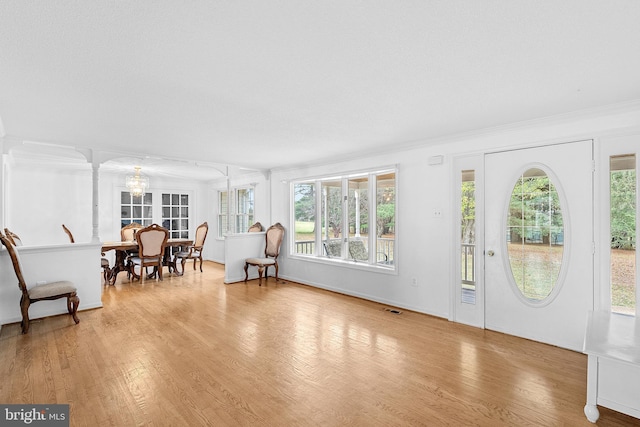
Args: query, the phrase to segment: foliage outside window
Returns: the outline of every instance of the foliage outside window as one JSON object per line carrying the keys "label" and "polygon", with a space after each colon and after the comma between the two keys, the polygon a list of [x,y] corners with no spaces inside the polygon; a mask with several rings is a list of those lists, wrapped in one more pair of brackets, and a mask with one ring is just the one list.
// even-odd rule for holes
{"label": "foliage outside window", "polygon": [[[396,171],[376,171],[344,176],[337,176],[297,182],[293,184],[292,206],[294,221],[293,227],[295,231],[291,248],[292,254],[319,257],[329,260],[344,261],[390,267],[394,266],[396,202]],[[377,195],[372,201],[371,194]]]}
{"label": "foliage outside window", "polygon": [[[293,253],[311,255],[315,254],[315,238],[316,208],[316,187],[314,182],[302,182],[294,184],[293,200],[294,208],[295,235],[294,239],[296,243],[293,246]],[[325,217],[323,215],[322,219],[324,228]],[[327,232],[329,228],[325,228]]]}
{"label": "foliage outside window", "polygon": [[461,173],[461,195],[460,193],[461,219],[460,229],[461,235],[461,302],[469,304],[476,304],[476,281],[475,276],[476,264],[475,266],[476,242],[475,236],[476,230],[476,197],[475,193],[476,189],[475,174],[475,170],[463,170]]}
{"label": "foliage outside window", "polygon": [[610,282],[611,290],[611,311],[624,314],[636,314],[638,299],[636,281],[636,224],[637,210],[636,203],[637,193],[636,158],[634,154],[614,156],[610,158],[610,202],[611,272]]}
{"label": "foliage outside window", "polygon": [[564,238],[564,227],[558,192],[547,174],[542,169],[532,168],[521,175],[515,185],[510,199],[507,229],[507,239],[510,267],[517,287],[524,297],[531,301],[541,301],[551,294],[558,279],[562,262]]}

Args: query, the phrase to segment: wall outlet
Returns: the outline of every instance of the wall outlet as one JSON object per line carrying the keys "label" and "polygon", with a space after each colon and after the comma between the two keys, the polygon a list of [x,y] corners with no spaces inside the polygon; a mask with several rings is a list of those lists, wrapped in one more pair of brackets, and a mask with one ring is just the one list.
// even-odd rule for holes
{"label": "wall outlet", "polygon": [[435,208],[433,211],[432,216],[435,218],[441,218],[442,216],[442,210],[438,208]]}
{"label": "wall outlet", "polygon": [[416,287],[418,286],[418,282],[417,277],[416,279],[415,277],[411,279],[411,286]]}

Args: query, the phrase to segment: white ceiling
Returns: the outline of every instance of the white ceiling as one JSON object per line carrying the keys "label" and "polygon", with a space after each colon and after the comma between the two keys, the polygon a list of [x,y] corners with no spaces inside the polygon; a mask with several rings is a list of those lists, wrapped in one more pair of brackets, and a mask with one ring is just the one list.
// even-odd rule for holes
{"label": "white ceiling", "polygon": [[456,133],[640,99],[640,0],[497,1],[371,0],[312,1],[296,0],[197,1],[139,0],[134,1],[2,0],[0,4],[0,119],[7,137],[126,153],[265,169],[321,162],[365,152],[380,152]]}

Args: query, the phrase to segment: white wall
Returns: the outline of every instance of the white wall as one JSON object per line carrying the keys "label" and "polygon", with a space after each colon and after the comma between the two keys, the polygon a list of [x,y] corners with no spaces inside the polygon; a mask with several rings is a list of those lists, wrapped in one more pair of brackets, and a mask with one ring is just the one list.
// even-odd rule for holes
{"label": "white wall", "polygon": [[[398,165],[398,219],[396,227],[397,274],[360,270],[326,262],[316,262],[288,256],[288,242],[284,243],[280,263],[280,276],[298,282],[442,317],[450,317],[450,293],[454,235],[451,160],[453,156],[593,138],[597,143],[601,136],[629,132],[640,127],[640,107],[637,103],[619,108],[603,109],[530,122],[434,141],[405,150],[377,155],[371,155],[309,168],[272,170],[272,222],[280,221],[291,232],[289,184],[284,181],[387,166],[392,163]],[[444,155],[444,164],[433,166],[427,165],[427,158],[435,155]],[[443,212],[442,218],[433,218],[432,213],[435,207]],[[410,286],[413,278],[417,278],[418,286]]]}
{"label": "white wall", "polygon": [[83,170],[48,169],[41,167],[29,167],[9,165],[6,182],[5,199],[6,206],[4,226],[19,235],[25,245],[46,245],[68,243],[69,239],[60,226],[64,223],[72,231],[77,242],[87,242],[91,240],[92,228],[92,179],[90,166]]}
{"label": "white wall", "polygon": [[[67,170],[56,168],[31,168],[26,165],[21,164],[9,166],[5,197],[7,204],[4,225],[19,235],[25,245],[42,245],[68,243],[68,238],[61,226],[63,222],[72,231],[76,242],[90,242],[92,237],[92,176],[90,164],[83,170]],[[161,224],[160,196],[161,192],[189,192],[191,196],[190,228],[195,232],[196,226],[205,221],[210,222],[216,218],[211,215],[212,209],[208,183],[189,180],[154,178],[152,182],[154,195],[154,221]],[[120,240],[120,191],[124,191],[124,175],[101,172],[99,179],[99,236],[102,241]]]}

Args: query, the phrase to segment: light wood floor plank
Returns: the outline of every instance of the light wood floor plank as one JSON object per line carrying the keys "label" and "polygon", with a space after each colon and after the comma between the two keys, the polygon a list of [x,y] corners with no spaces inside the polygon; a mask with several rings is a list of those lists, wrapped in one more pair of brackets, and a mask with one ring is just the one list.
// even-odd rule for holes
{"label": "light wood floor plank", "polygon": [[[34,321],[27,336],[20,335],[20,324],[4,325],[0,337],[0,403],[70,403],[72,426],[207,426],[427,426],[452,425],[503,426],[590,426],[582,411],[586,394],[586,355],[494,332],[477,329],[414,312],[390,313],[387,306],[284,281],[276,284],[272,277],[259,288],[256,281],[224,285],[224,267],[207,261],[203,273],[188,268],[182,278],[165,273],[163,281],[131,282],[122,274],[116,285],[103,287],[103,308],[79,312],[81,322],[76,326],[69,316],[56,316]],[[602,408],[598,426],[639,426],[639,420]]]}

